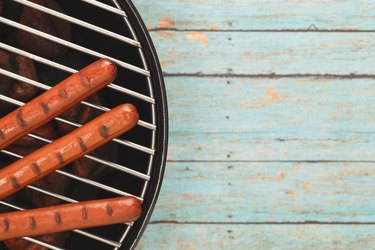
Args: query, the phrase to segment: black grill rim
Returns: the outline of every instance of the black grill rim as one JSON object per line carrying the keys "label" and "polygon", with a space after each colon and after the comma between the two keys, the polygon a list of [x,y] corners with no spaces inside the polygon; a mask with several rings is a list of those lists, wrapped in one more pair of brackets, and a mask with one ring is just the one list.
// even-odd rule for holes
{"label": "black grill rim", "polygon": [[156,50],[149,33],[139,13],[133,3],[128,0],[112,0],[118,2],[127,15],[130,22],[133,27],[138,39],[141,43],[142,47],[151,75],[153,86],[154,98],[156,102],[155,107],[157,130],[156,128],[155,151],[154,160],[149,185],[145,194],[144,201],[142,205],[143,212],[141,217],[134,225],[122,245],[120,249],[134,249],[138,243],[141,237],[144,232],[154,210],[160,191],[164,174],[167,156],[168,138],[168,111],[166,91],[163,76],[163,74]]}

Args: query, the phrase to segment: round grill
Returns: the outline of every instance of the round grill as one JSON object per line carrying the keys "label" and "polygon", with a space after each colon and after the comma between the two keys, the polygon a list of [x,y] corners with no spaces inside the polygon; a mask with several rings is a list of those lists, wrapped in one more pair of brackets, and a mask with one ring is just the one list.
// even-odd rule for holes
{"label": "round grill", "polygon": [[[90,107],[102,113],[122,103],[132,103],[137,107],[140,117],[138,124],[133,130],[113,140],[109,143],[114,152],[113,156],[100,157],[92,154],[84,156],[110,171],[99,178],[85,178],[74,173],[68,166],[55,172],[68,180],[71,187],[69,192],[60,193],[48,191],[32,184],[25,189],[33,192],[57,199],[62,203],[68,203],[93,199],[132,195],[142,201],[143,216],[134,223],[71,231],[69,237],[61,247],[35,238],[24,236],[24,240],[38,244],[50,249],[87,249],[131,249],[135,247],[150,217],[158,195],[163,175],[167,146],[167,129],[168,123],[166,98],[162,74],[154,47],[140,16],[131,2],[118,0],[98,1],[93,0],[71,1],[57,0],[63,11],[56,11],[41,4],[37,1],[13,0],[7,2],[9,10],[0,17],[1,29],[5,29],[0,42],[0,49],[8,52],[26,57],[32,60],[36,67],[38,75],[38,80],[28,78],[0,66],[0,74],[14,80],[35,86],[41,92],[45,91],[78,70],[100,58],[108,58],[116,63],[118,71],[116,80],[98,92],[103,101],[99,104],[83,100],[82,104]],[[52,17],[62,19],[70,23],[72,28],[72,38],[68,41],[56,36],[22,24],[19,20],[21,11],[25,7],[38,10]],[[19,29],[44,38],[67,48],[65,54],[55,57],[44,57],[20,47],[14,35]],[[25,200],[24,194],[18,193],[0,202],[0,212],[28,209],[33,207]],[[13,98],[7,93],[0,93],[0,100],[12,105],[12,110],[25,103]],[[14,161],[23,156],[8,149],[1,150],[0,160]],[[54,121],[77,127],[83,125],[78,121],[73,121],[58,117]],[[29,136],[49,144],[51,140],[35,134],[29,134]],[[0,111],[1,117],[10,111]]]}

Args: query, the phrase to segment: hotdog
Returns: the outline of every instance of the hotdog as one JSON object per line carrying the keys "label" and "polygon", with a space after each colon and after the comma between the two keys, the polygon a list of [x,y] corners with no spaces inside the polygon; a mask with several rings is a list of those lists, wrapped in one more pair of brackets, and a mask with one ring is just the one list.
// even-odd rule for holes
{"label": "hotdog", "polygon": [[3,149],[16,140],[22,137],[39,126],[49,121],[58,115],[76,104],[101,88],[113,81],[117,74],[116,66],[110,61],[106,59],[100,59],[67,78],[49,90],[40,95],[19,108],[0,119],[0,149]]}
{"label": "hotdog", "polygon": [[126,197],[121,197],[81,202],[28,210],[5,213],[0,215],[0,240],[22,237],[27,236],[31,236],[68,231],[74,229],[80,229],[130,222],[137,220],[140,216],[142,211],[140,201],[133,197],[128,196]]}
{"label": "hotdog", "polygon": [[[72,169],[74,173],[85,178],[96,179],[103,177],[105,175],[110,173],[112,169],[108,167],[103,164],[99,163],[88,158],[83,157],[73,162],[72,163]],[[100,111],[91,107],[79,103],[75,106],[64,112],[59,117],[70,121],[74,121],[82,124],[86,123],[98,115]],[[111,144],[107,144],[102,147],[92,152],[91,155],[95,157],[110,161],[112,161],[117,158],[117,145]],[[56,121],[57,125],[57,130],[62,136],[74,130],[76,127],[66,123]],[[87,98],[86,101],[93,104],[100,105],[104,105],[104,102],[100,96],[96,93]]]}
{"label": "hotdog", "polygon": [[0,200],[9,195],[18,191],[27,185],[64,166],[79,158],[132,128],[136,125],[139,118],[138,112],[134,106],[130,104],[122,104],[103,114],[92,120],[79,128],[47,145],[31,153],[19,160],[0,170]]}

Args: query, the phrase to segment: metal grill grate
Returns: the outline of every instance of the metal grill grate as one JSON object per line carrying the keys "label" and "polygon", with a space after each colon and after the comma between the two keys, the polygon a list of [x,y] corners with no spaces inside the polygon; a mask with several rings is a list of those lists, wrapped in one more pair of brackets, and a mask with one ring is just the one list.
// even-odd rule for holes
{"label": "metal grill grate", "polygon": [[[113,103],[109,102],[109,107],[82,101],[81,103],[95,109],[105,112],[109,110],[118,102],[134,102],[140,106],[140,119],[133,135],[129,137],[119,137],[110,142],[118,146],[120,154],[129,155],[131,160],[119,160],[113,161],[97,157],[90,154],[83,156],[91,160],[112,168],[116,175],[123,175],[124,180],[130,179],[129,184],[123,183],[120,178],[113,187],[110,181],[95,180],[84,178],[64,169],[55,171],[58,174],[64,176],[73,182],[85,187],[89,187],[97,192],[106,196],[132,195],[143,202],[152,177],[153,167],[155,163],[155,146],[157,142],[156,135],[159,129],[156,125],[157,115],[156,107],[157,103],[154,96],[155,84],[151,75],[142,44],[138,39],[133,26],[118,1],[109,1],[81,0],[79,4],[83,5],[97,13],[114,16],[115,20],[122,20],[119,24],[124,31],[121,35],[118,30],[112,31],[110,27],[101,27],[101,22],[94,24],[69,12],[64,14],[27,0],[11,0],[19,6],[27,6],[71,23],[78,30],[85,30],[97,34],[111,47],[112,42],[119,46],[118,51],[123,51],[139,58],[134,60],[121,53],[113,53],[107,54],[94,48],[83,45],[75,41],[74,36],[72,41],[68,41],[32,28],[0,15],[0,23],[16,30],[22,30],[44,38],[67,47],[79,57],[84,57],[91,61],[104,57],[109,58],[118,65],[118,75],[130,75],[131,82],[121,78],[108,85],[105,89],[107,99],[113,95],[117,101]],[[101,244],[99,249],[119,249],[126,240],[133,227],[133,222],[127,224],[96,231],[86,230],[73,230],[71,234],[86,242],[93,241],[89,244]],[[67,75],[77,72],[78,68],[74,68],[67,64],[59,62],[53,58],[48,59],[21,49],[18,45],[11,42],[0,42],[1,49],[29,58],[39,65],[59,71]],[[34,86],[43,91],[47,90],[52,87],[47,83],[26,78],[0,67],[0,74]],[[64,203],[73,203],[78,201],[76,198],[48,191],[29,184],[28,189],[59,199]],[[5,95],[0,94],[0,100],[11,104],[15,107],[24,105],[24,103]],[[24,208],[16,202],[10,202],[3,200],[0,205],[13,210],[24,210]],[[25,240],[38,244],[50,249],[63,249],[30,237],[24,237]],[[54,120],[77,127],[83,124],[58,117]],[[1,154],[15,158],[24,157],[6,149],[1,150]],[[47,143],[52,141],[34,134],[28,136]],[[108,233],[102,234],[102,232],[115,231],[116,238],[111,238]],[[133,183],[137,183],[136,188],[129,186]],[[97,16],[98,20],[103,17]]]}

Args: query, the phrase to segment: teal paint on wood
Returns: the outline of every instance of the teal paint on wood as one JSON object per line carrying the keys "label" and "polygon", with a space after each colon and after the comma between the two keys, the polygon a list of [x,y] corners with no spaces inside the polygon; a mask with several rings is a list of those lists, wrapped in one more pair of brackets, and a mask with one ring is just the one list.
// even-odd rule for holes
{"label": "teal paint on wood", "polygon": [[375,80],[369,79],[343,80],[331,79],[319,79],[303,78],[299,79],[287,78],[277,79],[225,78],[171,77],[166,77],[168,98],[170,106],[171,132],[216,133],[229,133],[270,134],[274,133],[276,137],[310,139],[325,139],[329,138],[336,139],[366,131],[370,133],[374,131],[375,117]]}
{"label": "teal paint on wood", "polygon": [[167,90],[169,103],[170,127],[170,142],[168,159],[176,161],[216,160],[244,160],[248,161],[277,160],[361,160],[366,161],[375,160],[374,148],[375,100],[375,81],[371,79],[363,79],[347,80],[343,79],[285,78],[280,79],[232,78],[166,77]]}
{"label": "teal paint on wood", "polygon": [[205,224],[201,225],[157,224],[150,224],[147,229],[136,250],[157,250],[162,249],[169,250],[173,250],[177,249],[182,250],[221,249],[226,250],[230,249],[243,250],[255,249],[300,250],[314,250],[318,249],[331,250],[355,250],[374,249],[375,241],[375,225],[232,225],[219,225]]}
{"label": "teal paint on wood", "polygon": [[347,29],[370,30],[374,30],[373,20],[375,5],[373,1],[365,0],[353,1],[300,0],[302,1],[290,0],[283,1],[273,0],[234,0],[230,1],[214,0],[195,0],[191,1],[181,0],[161,0],[156,2],[152,2],[148,0],[134,0],[146,23],[150,29],[159,28],[173,28],[183,30],[189,29],[222,30],[258,30],[313,29]]}
{"label": "teal paint on wood", "polygon": [[249,162],[168,162],[165,180],[151,221],[156,221],[186,223],[224,223],[301,222],[311,221],[330,222],[375,222],[375,188],[373,184],[375,176],[375,163],[321,163],[259,162],[255,163]]}
{"label": "teal paint on wood", "polygon": [[276,161],[375,161],[374,149],[375,147],[373,136],[367,138],[366,134],[360,134],[354,139],[350,138],[341,140],[334,140],[330,139],[322,140],[300,140],[296,139],[286,140],[275,138],[268,138],[265,136],[256,137],[250,134],[233,134],[219,133],[215,134],[199,133],[189,134],[191,133],[171,133],[168,159],[172,161]]}
{"label": "teal paint on wood", "polygon": [[248,74],[252,75],[263,74],[337,74],[341,75],[360,74],[375,74],[375,33],[328,33],[264,32],[260,33],[244,32],[203,32],[199,31],[189,32],[159,31],[151,33],[156,46],[163,69],[166,73],[175,74]]}
{"label": "teal paint on wood", "polygon": [[[160,196],[149,225],[137,249],[374,249],[373,225],[364,225],[359,223],[374,223],[374,140],[374,112],[375,38],[374,32],[347,32],[347,29],[373,31],[374,1],[314,1],[236,0],[230,1],[210,0],[206,1],[166,0],[154,1],[134,0],[136,5],[151,32],[166,78],[170,117],[169,160]],[[335,225],[331,224],[297,225],[288,223],[308,221],[353,222],[353,225]],[[341,79],[339,74],[350,78],[353,74],[365,75],[366,79]],[[331,30],[328,32],[293,32],[297,30]],[[274,79],[274,75],[293,75],[288,78]],[[267,222],[286,223],[285,225],[263,224]],[[332,75],[318,78],[304,75]],[[331,32],[338,29],[345,32]]]}

